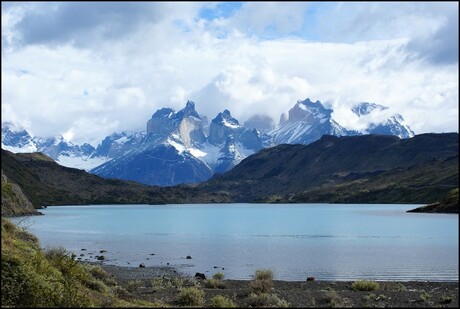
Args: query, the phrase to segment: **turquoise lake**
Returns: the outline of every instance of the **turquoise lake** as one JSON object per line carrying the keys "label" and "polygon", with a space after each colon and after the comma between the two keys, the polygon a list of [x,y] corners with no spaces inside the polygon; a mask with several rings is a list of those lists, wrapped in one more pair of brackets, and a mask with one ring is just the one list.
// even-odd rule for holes
{"label": "turquoise lake", "polygon": [[194,204],[190,205],[118,205],[62,206],[43,209],[44,216],[22,217],[12,219],[39,237],[42,248],[62,246],[82,260],[96,261],[96,255],[104,255],[106,264],[137,267],[142,263],[148,266],[173,266],[182,272],[193,275],[198,271],[210,276],[216,272],[224,272],[226,279],[249,279],[256,269],[269,268],[274,271],[275,279],[286,280],[304,280],[309,276],[314,276],[318,280],[350,280],[365,279],[380,280],[459,281],[458,251],[458,215],[405,213],[418,205],[269,204]]}

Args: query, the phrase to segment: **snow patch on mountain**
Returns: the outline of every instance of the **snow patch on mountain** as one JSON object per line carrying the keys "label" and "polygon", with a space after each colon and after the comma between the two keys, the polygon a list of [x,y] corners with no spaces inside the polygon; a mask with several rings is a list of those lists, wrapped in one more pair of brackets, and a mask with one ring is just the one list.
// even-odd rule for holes
{"label": "snow patch on mountain", "polygon": [[106,157],[83,157],[72,155],[68,156],[64,155],[59,155],[56,161],[59,164],[63,166],[74,168],[81,169],[88,171],[96,167],[101,165],[110,160],[110,158]]}
{"label": "snow patch on mountain", "polygon": [[5,150],[12,151],[10,152],[17,153],[22,153],[37,152],[38,150],[36,146],[32,144],[29,144],[21,147],[17,147],[6,145],[2,143],[1,147]]}

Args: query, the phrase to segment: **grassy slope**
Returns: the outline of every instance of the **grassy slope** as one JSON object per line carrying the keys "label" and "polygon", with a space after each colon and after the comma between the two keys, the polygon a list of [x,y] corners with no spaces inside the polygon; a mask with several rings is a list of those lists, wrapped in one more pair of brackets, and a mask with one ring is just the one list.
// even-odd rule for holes
{"label": "grassy slope", "polygon": [[123,300],[129,293],[123,289],[101,268],[78,263],[62,249],[53,249],[46,252],[40,250],[38,240],[31,234],[16,226],[6,219],[2,218],[1,235],[1,307],[81,307],[85,308],[92,307],[158,307],[158,304],[149,302]]}
{"label": "grassy slope", "polygon": [[291,196],[286,199],[290,202],[319,202],[322,200],[326,200],[337,203],[428,203],[433,202],[439,199],[455,186],[458,186],[458,157],[441,160],[436,160],[404,169],[400,168],[396,168],[382,173],[372,178],[361,178],[357,180],[344,181],[337,184],[331,184],[323,188],[317,188]]}
{"label": "grassy slope", "polygon": [[2,179],[1,183],[2,187],[1,200],[1,216],[11,216],[34,215],[39,215],[40,213],[34,208],[32,204],[23,193],[20,187],[16,184],[9,182],[7,178],[4,174],[2,169],[1,174]]}
{"label": "grassy slope", "polygon": [[437,213],[459,213],[459,200],[458,191],[459,191],[458,187],[449,192],[437,202],[421,207],[408,211],[411,212],[416,212]]}

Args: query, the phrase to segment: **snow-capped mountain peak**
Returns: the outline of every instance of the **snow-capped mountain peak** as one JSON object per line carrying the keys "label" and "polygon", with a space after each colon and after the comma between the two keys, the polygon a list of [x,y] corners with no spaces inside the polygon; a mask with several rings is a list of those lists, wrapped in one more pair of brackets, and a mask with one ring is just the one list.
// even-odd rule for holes
{"label": "snow-capped mountain peak", "polygon": [[364,116],[369,114],[375,110],[381,111],[386,110],[389,108],[375,103],[363,102],[358,104],[357,104],[352,107],[352,112],[355,114],[359,117]]}
{"label": "snow-capped mountain peak", "polygon": [[361,132],[365,134],[372,134],[395,135],[401,138],[409,138],[414,136],[414,133],[407,124],[404,119],[400,114],[391,114],[388,107],[373,103],[363,102],[352,106],[352,112],[368,123],[367,127]]}
{"label": "snow-capped mountain peak", "polygon": [[222,145],[226,143],[228,137],[231,136],[235,137],[240,134],[244,129],[235,118],[233,118],[228,110],[224,110],[224,111],[218,114],[211,122],[209,135],[208,139],[211,144],[218,145]]}
{"label": "snow-capped mountain peak", "polygon": [[241,126],[238,121],[238,120],[232,117],[230,111],[229,112],[226,108],[225,110],[217,115],[218,116],[211,121],[217,124],[221,124],[232,129],[236,129],[241,128]]}
{"label": "snow-capped mountain peak", "polygon": [[198,114],[195,109],[195,103],[192,101],[188,100],[185,107],[181,110],[177,112],[176,117],[176,119],[180,120],[184,118],[192,116],[197,118],[200,119],[202,118],[198,115]]}
{"label": "snow-capped mountain peak", "polygon": [[296,104],[289,112],[289,116],[288,121],[307,121],[312,122],[316,119],[323,120],[330,118],[332,111],[331,109],[327,109],[322,105],[320,101],[313,102],[308,98],[303,101],[298,100]]}
{"label": "snow-capped mountain peak", "polygon": [[366,130],[368,134],[374,134],[393,135],[397,136],[401,138],[410,138],[416,135],[410,128],[405,121],[403,117],[399,114],[395,114],[394,116],[389,117],[386,121],[378,123],[371,123]]}
{"label": "snow-capped mountain peak", "polygon": [[348,135],[356,135],[357,132],[347,130],[331,119],[332,109],[328,109],[323,106],[320,101],[313,102],[308,98],[303,101],[297,101],[293,108],[290,109],[288,118],[280,123],[273,131],[269,132],[273,139],[275,145],[287,143],[292,144],[298,143],[301,144],[308,144],[319,139],[322,136],[326,134],[339,136]]}
{"label": "snow-capped mountain peak", "polygon": [[2,148],[16,153],[19,152],[33,152],[37,151],[37,146],[32,137],[23,127],[17,124],[10,122],[2,122]]}

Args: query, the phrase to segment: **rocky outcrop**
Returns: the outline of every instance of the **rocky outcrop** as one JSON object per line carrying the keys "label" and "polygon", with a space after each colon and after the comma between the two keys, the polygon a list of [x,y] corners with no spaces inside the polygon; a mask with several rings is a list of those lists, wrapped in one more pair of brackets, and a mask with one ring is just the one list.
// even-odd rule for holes
{"label": "rocky outcrop", "polygon": [[1,183],[2,187],[1,204],[1,215],[9,217],[17,216],[30,215],[40,215],[41,213],[36,210],[28,199],[24,194],[19,186],[19,185],[9,182],[2,169],[1,174]]}
{"label": "rocky outcrop", "polygon": [[233,118],[228,110],[224,110],[224,111],[218,114],[212,121],[210,126],[209,143],[216,145],[221,145],[226,143],[228,137],[231,136],[235,138],[241,134],[244,129],[235,118]]}

